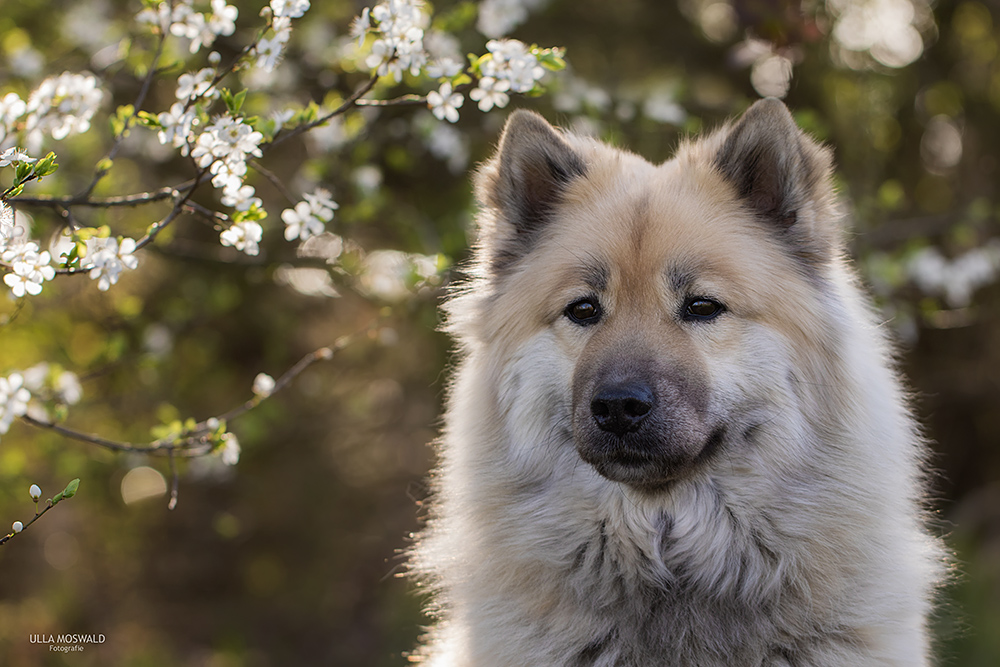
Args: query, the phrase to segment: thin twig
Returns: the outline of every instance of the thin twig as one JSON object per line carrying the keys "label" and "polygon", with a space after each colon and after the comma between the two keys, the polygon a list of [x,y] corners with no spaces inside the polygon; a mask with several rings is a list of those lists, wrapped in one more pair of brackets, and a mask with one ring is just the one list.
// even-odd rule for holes
{"label": "thin twig", "polygon": [[170,499],[168,503],[168,509],[172,510],[176,508],[178,500],[179,488],[179,477],[174,454],[172,450],[168,456],[169,467],[171,474],[171,480]]}
{"label": "thin twig", "polygon": [[[28,528],[32,524],[53,507],[54,507],[56,503],[52,503],[50,498],[49,502],[41,512],[37,512],[32,519],[22,526],[22,532]],[[18,533],[11,533],[0,538],[0,545],[5,543]]]}
{"label": "thin twig", "polygon": [[373,89],[379,78],[377,73],[371,76],[366,84],[365,84],[349,97],[337,108],[325,115],[309,123],[296,127],[284,134],[277,134],[266,147],[272,147],[281,143],[286,140],[308,131],[318,126],[323,124],[332,118],[344,113],[356,104],[362,97]]}
{"label": "thin twig", "polygon": [[[157,65],[162,55],[167,34],[162,33],[158,41],[156,51],[150,64],[148,72],[143,82],[136,100],[132,107],[132,112],[125,120],[121,131],[115,138],[112,146],[106,158],[109,161],[113,161],[121,148],[124,140],[129,133],[141,107],[145,100],[153,81],[158,73]],[[88,188],[79,196],[83,199],[88,199],[100,182],[108,172],[110,168],[102,168],[96,172]]]}
{"label": "thin twig", "polygon": [[96,199],[90,198],[82,198],[78,195],[63,197],[55,197],[42,195],[31,197],[15,197],[8,200],[12,204],[41,206],[56,208],[67,208],[79,206],[101,208],[138,206],[150,203],[161,201],[175,197],[197,185],[197,179],[192,179],[176,186],[167,186],[154,191]]}
{"label": "thin twig", "polygon": [[20,416],[21,420],[35,427],[50,430],[71,439],[91,444],[114,451],[166,456],[173,462],[174,457],[195,458],[209,453],[216,447],[210,438],[217,422],[234,420],[258,406],[264,400],[284,389],[307,368],[317,362],[331,360],[336,352],[375,329],[379,320],[375,320],[368,328],[338,338],[333,345],[320,348],[306,355],[276,380],[275,387],[267,396],[255,396],[242,404],[218,416],[201,421],[188,431],[171,438],[164,438],[145,443],[136,443],[114,440],[72,429],[53,422],[42,421],[28,415]]}
{"label": "thin twig", "polygon": [[259,173],[267,179],[286,199],[290,203],[294,205],[297,201],[292,194],[277,175],[265,168],[259,162],[255,161],[248,161],[249,166],[255,171]]}
{"label": "thin twig", "polygon": [[356,106],[379,107],[402,106],[423,105],[427,103],[427,95],[408,94],[396,98],[383,100],[377,99],[361,99],[356,102]]}

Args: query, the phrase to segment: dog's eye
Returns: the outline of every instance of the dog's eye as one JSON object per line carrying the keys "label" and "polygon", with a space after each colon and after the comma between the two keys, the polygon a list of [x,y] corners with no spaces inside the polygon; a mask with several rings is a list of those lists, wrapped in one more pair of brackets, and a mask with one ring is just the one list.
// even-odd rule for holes
{"label": "dog's eye", "polygon": [[712,319],[719,315],[724,309],[723,305],[711,299],[700,297],[696,297],[686,300],[683,311],[683,318],[686,320],[703,321]]}
{"label": "dog's eye", "polygon": [[584,298],[571,303],[564,312],[567,317],[572,321],[577,324],[585,326],[596,324],[600,319],[602,312],[598,301],[593,298]]}

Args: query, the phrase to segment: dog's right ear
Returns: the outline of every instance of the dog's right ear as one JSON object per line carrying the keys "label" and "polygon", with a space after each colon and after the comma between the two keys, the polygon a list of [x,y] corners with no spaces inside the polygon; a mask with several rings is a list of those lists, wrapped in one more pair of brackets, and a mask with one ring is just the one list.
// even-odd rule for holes
{"label": "dog's right ear", "polygon": [[529,251],[537,233],[545,224],[569,183],[586,173],[585,163],[558,131],[536,113],[519,109],[511,114],[503,131],[497,153],[478,173],[476,179],[476,192],[481,204],[495,212],[485,219],[480,239],[492,270],[501,271]]}

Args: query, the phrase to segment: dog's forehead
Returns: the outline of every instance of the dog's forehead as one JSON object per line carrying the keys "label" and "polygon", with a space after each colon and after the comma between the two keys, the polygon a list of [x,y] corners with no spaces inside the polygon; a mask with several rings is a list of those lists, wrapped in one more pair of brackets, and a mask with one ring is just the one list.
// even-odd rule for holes
{"label": "dog's forehead", "polygon": [[586,275],[618,273],[620,281],[635,288],[650,281],[651,276],[663,273],[678,291],[699,275],[722,271],[736,275],[753,270],[750,265],[762,260],[773,263],[776,247],[736,198],[730,186],[710,167],[676,160],[656,166],[627,154],[624,158],[598,161],[588,166],[587,178],[575,183],[564,202],[565,206],[558,229],[556,242]]}

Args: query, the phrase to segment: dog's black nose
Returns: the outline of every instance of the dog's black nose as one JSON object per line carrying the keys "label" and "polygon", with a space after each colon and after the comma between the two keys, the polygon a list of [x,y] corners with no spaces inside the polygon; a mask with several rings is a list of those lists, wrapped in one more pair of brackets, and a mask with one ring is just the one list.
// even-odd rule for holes
{"label": "dog's black nose", "polygon": [[600,429],[622,437],[627,433],[636,430],[652,409],[654,404],[654,396],[652,390],[645,384],[631,382],[604,386],[599,388],[591,402],[590,407],[593,418]]}

